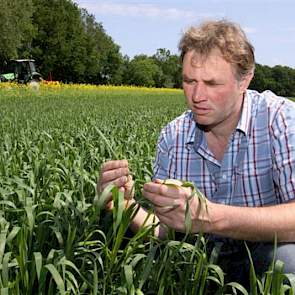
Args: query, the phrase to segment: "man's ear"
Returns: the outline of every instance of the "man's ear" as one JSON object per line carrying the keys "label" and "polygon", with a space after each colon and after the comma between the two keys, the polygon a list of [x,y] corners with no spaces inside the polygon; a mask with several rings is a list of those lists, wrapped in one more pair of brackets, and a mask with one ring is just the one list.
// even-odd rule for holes
{"label": "man's ear", "polygon": [[239,82],[240,86],[241,93],[244,93],[247,89],[249,87],[250,83],[254,76],[254,70],[250,72],[242,78],[241,79]]}

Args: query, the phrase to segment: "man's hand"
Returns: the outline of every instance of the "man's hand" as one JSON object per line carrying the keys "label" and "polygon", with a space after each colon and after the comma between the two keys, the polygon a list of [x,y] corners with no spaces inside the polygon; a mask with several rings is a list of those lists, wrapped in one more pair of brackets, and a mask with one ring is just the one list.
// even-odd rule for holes
{"label": "man's hand", "polygon": [[206,212],[202,212],[202,207],[197,197],[192,197],[192,189],[188,187],[184,187],[173,185],[167,185],[161,180],[157,180],[154,182],[146,183],[143,188],[143,194],[148,200],[154,204],[155,214],[159,218],[160,222],[165,224],[169,227],[181,232],[186,232],[185,223],[186,207],[188,203],[189,207],[189,213],[192,221],[192,225],[191,232],[198,232],[204,229],[204,221],[209,221],[208,216],[203,217]]}
{"label": "man's hand", "polygon": [[[134,195],[134,182],[130,174],[128,166],[128,160],[116,160],[112,161],[109,161],[103,164],[101,168],[100,174],[97,185],[97,192],[99,196],[103,190],[111,183],[118,187],[120,191],[124,192],[124,197],[126,201],[126,206],[132,203],[131,199],[133,199]],[[107,200],[106,207],[107,210],[111,210],[113,207],[112,195],[110,194]]]}

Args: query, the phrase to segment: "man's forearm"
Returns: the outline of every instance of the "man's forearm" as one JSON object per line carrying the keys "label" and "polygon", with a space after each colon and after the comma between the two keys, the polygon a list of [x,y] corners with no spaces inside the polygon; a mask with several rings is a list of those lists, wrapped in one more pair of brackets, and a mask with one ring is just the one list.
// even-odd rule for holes
{"label": "man's forearm", "polygon": [[210,221],[204,221],[204,227],[205,231],[211,233],[235,239],[255,241],[272,241],[277,234],[278,241],[295,241],[295,202],[291,203],[265,207],[242,207],[211,203],[210,204],[208,209]]}

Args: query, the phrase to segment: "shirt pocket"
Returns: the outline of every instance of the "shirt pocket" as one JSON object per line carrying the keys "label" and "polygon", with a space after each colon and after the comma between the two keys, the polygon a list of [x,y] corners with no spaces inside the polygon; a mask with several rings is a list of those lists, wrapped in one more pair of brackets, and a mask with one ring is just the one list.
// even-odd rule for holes
{"label": "shirt pocket", "polygon": [[231,200],[231,204],[254,207],[252,206],[262,206],[267,205],[276,204],[276,200],[274,187],[273,174],[272,164],[270,160],[264,160],[254,164],[243,165],[242,167],[236,167],[234,174],[234,188],[233,195]]}

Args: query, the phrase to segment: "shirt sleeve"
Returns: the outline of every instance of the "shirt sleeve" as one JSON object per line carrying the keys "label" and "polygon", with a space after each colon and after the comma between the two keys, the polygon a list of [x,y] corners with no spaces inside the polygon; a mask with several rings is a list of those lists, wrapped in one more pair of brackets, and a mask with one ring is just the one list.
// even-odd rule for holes
{"label": "shirt sleeve", "polygon": [[278,189],[280,202],[284,203],[295,199],[295,103],[286,100],[285,102],[278,111],[273,121],[272,126],[273,136],[272,140],[274,181]]}
{"label": "shirt sleeve", "polygon": [[153,169],[154,172],[153,179],[157,178],[160,179],[167,179],[168,177],[169,157],[169,151],[166,139],[166,133],[164,129],[163,129],[160,135],[157,143],[156,156]]}
{"label": "shirt sleeve", "polygon": [[153,168],[154,176],[153,174],[153,179],[157,178],[162,179],[175,178],[175,168],[173,162],[174,156],[174,145],[175,131],[176,133],[175,126],[175,122],[173,121],[163,128],[160,134],[157,144],[156,152],[156,156]]}

